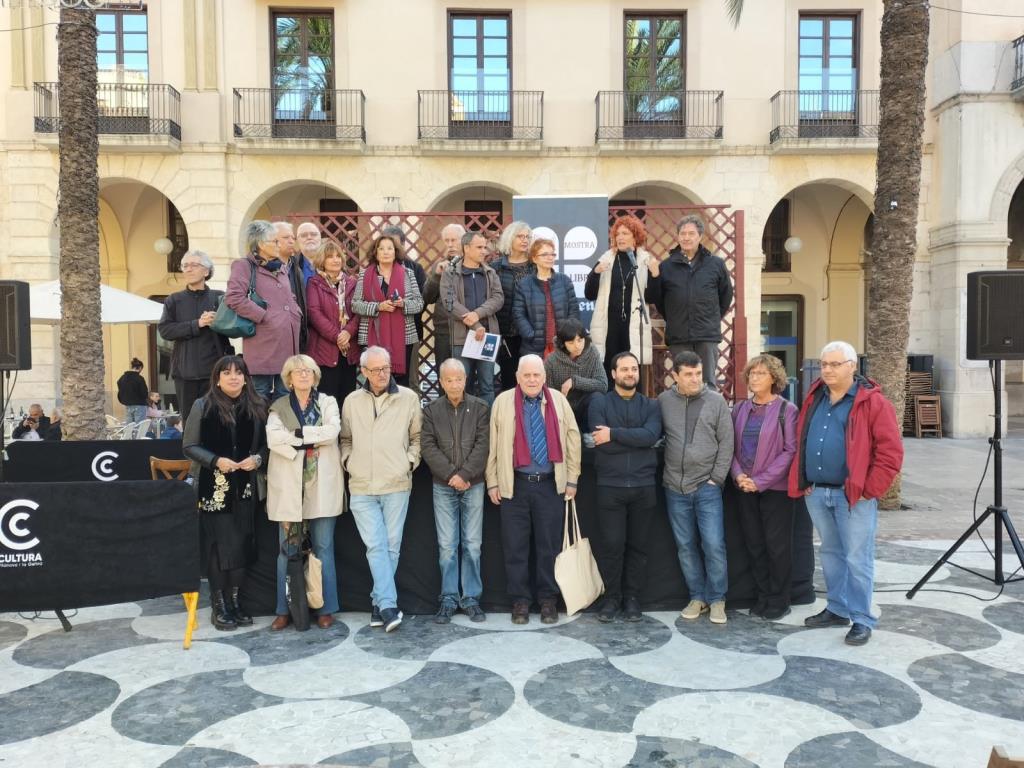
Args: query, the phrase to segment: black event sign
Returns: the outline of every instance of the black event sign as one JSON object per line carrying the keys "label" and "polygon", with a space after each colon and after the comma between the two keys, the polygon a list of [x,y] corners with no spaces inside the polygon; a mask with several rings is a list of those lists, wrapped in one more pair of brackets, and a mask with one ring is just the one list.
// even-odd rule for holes
{"label": "black event sign", "polygon": [[5,464],[5,479],[14,482],[51,482],[148,480],[151,476],[149,461],[151,456],[164,459],[183,459],[180,440],[132,440],[123,441],[15,441],[7,446],[8,460]]}
{"label": "black event sign", "polygon": [[0,483],[0,612],[63,609],[118,603],[199,590],[198,521],[194,491],[182,481],[148,481],[58,483]]}

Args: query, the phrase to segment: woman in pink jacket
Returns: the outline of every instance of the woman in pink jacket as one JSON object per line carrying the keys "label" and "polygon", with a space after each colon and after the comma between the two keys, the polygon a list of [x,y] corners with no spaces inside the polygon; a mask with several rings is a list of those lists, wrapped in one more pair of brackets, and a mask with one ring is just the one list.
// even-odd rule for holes
{"label": "woman in pink jacket", "polygon": [[357,341],[359,318],[352,310],[351,303],[356,284],[356,277],[344,273],[345,255],[342,248],[332,240],[325,240],[314,253],[312,261],[317,273],[307,282],[308,339],[307,354],[315,360],[321,371],[320,392],[335,397],[340,407],[346,396],[356,389],[359,351]]}

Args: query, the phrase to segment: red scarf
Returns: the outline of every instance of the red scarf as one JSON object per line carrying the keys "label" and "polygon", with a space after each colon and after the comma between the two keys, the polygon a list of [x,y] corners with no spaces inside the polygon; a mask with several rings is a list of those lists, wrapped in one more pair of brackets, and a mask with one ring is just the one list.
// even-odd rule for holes
{"label": "red scarf", "polygon": [[[367,340],[367,346],[381,346],[390,352],[392,373],[398,375],[403,375],[406,371],[406,321],[403,309],[397,309],[393,312],[381,312],[375,317],[369,318]],[[393,266],[388,287],[390,296],[384,296],[380,284],[380,275],[375,265],[368,267],[364,275],[363,286],[364,300],[379,303],[391,298],[397,292],[399,297],[405,298],[405,268],[401,263],[396,261]]]}
{"label": "red scarf", "polygon": [[[551,390],[545,385],[542,391],[542,402],[546,404],[544,411],[546,437],[549,460],[553,463],[559,463],[563,461],[563,455],[557,411],[553,400]],[[514,469],[532,464],[532,458],[529,441],[526,435],[526,426],[523,414],[524,396],[522,389],[517,384],[515,393]]]}

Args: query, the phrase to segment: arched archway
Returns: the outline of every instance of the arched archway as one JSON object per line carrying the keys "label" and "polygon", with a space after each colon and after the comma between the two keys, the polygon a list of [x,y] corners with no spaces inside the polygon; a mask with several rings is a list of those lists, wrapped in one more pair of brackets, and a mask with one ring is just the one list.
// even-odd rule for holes
{"label": "arched archway", "polygon": [[800,184],[778,199],[764,218],[761,243],[763,258],[760,305],[763,351],[783,357],[789,376],[798,378],[802,359],[813,356],[829,339],[843,339],[863,349],[867,284],[865,235],[871,215],[872,194],[858,183],[837,179],[819,179]]}
{"label": "arched archway", "polygon": [[512,198],[519,193],[511,188],[501,184],[489,181],[471,181],[454,185],[436,196],[426,210],[434,212],[493,212],[499,214],[500,220],[510,220],[512,215]]}
{"label": "arched archway", "polygon": [[635,183],[622,188],[609,197],[610,205],[631,206],[654,206],[667,205],[672,206],[701,205],[706,202],[691,189],[676,183],[662,180],[648,180]]}
{"label": "arched archway", "polygon": [[339,212],[356,212],[362,209],[349,195],[338,187],[323,182],[306,179],[295,179],[281,182],[266,189],[251,202],[242,219],[242,225],[256,219],[280,219],[299,213],[317,213],[322,211]]}

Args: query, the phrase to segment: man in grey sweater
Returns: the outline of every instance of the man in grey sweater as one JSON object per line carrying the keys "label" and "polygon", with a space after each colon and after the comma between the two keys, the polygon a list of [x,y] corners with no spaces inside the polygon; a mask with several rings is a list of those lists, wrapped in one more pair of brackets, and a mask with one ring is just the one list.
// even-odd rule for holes
{"label": "man in grey sweater", "polygon": [[681,614],[683,619],[694,620],[710,609],[710,620],[718,625],[726,623],[725,600],[728,584],[722,494],[733,454],[734,438],[729,409],[723,397],[704,383],[701,358],[694,351],[682,351],[675,357],[672,374],[676,384],[658,397],[666,437],[663,478],[669,519],[676,540],[680,564],[691,599]]}

